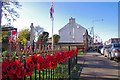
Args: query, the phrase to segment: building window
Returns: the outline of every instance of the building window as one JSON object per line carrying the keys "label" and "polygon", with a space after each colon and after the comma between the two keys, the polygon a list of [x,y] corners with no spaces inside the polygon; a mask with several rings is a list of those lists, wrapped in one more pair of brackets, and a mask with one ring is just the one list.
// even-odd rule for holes
{"label": "building window", "polygon": [[80,27],[81,26],[77,26],[78,30]]}
{"label": "building window", "polygon": [[69,35],[72,35],[71,31],[70,33],[69,31]]}

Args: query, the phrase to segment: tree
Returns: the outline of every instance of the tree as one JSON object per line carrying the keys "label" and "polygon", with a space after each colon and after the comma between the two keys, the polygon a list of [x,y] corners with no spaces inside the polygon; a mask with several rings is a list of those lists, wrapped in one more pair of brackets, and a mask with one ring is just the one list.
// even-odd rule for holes
{"label": "tree", "polygon": [[39,26],[35,26],[35,28],[34,28],[38,35],[45,30],[43,29],[45,28],[43,28],[38,25]]}
{"label": "tree", "polygon": [[42,41],[41,42],[44,46],[46,44],[48,40],[49,34],[48,32],[43,32],[38,38],[38,42]]}
{"label": "tree", "polygon": [[[8,43],[8,38],[9,34],[8,36],[8,31],[1,31],[2,33],[1,38],[3,43]],[[2,28],[6,27],[4,26],[6,25],[2,25]]]}
{"label": "tree", "polygon": [[61,37],[57,34],[54,34],[53,36],[53,40],[54,44],[58,44],[58,42],[60,38]]}
{"label": "tree", "polygon": [[44,30],[44,28],[43,28],[38,25],[39,26],[35,26],[34,31],[35,29],[35,39],[39,39],[38,38],[40,35]]}
{"label": "tree", "polygon": [[2,15],[1,17],[2,11],[2,1],[0,1],[0,24],[1,26],[1,21]]}
{"label": "tree", "polygon": [[[16,19],[20,17],[20,16],[16,10],[14,9],[16,8],[20,9],[22,5],[21,6],[17,0],[2,0],[4,1],[0,1],[0,9],[2,8],[2,10],[0,10],[0,19],[1,22],[1,18],[3,15],[5,17],[8,22],[8,26],[12,25],[11,24],[11,21],[16,21]],[[1,17],[1,13],[2,15]],[[13,7],[14,7],[14,8],[13,9]]]}
{"label": "tree", "polygon": [[30,34],[29,29],[23,29],[25,30],[21,30],[19,33],[18,38],[19,42],[24,43],[22,44],[26,44],[26,42],[30,40]]}

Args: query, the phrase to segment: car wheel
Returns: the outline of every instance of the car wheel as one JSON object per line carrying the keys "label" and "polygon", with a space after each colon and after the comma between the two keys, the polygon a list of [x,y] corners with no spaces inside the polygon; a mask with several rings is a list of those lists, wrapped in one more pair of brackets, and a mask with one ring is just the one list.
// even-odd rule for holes
{"label": "car wheel", "polygon": [[108,54],[108,59],[111,60],[113,59],[111,55],[111,53]]}
{"label": "car wheel", "polygon": [[99,49],[98,52],[99,53],[101,54],[101,51]]}
{"label": "car wheel", "polygon": [[102,56],[104,53],[101,53]]}
{"label": "car wheel", "polygon": [[107,57],[105,54],[104,52],[104,57]]}
{"label": "car wheel", "polygon": [[105,53],[103,51],[99,51],[101,52],[101,56],[102,55]]}

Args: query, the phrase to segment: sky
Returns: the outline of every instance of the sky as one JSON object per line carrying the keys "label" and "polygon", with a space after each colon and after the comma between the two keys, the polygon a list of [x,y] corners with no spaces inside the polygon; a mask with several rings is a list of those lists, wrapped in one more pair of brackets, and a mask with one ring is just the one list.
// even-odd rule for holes
{"label": "sky", "polygon": [[[76,22],[87,29],[88,29],[88,33],[91,27],[94,27],[94,33],[94,34],[99,36],[102,40],[103,42],[109,39],[115,37],[113,38],[118,37],[118,2],[54,2],[54,34],[58,34],[58,30],[59,30],[66,25],[71,17],[75,18]],[[17,21],[12,23],[14,26],[14,27],[18,28],[18,32],[19,31],[26,28],[30,28],[30,24],[33,23],[34,26],[40,25],[39,26],[44,28],[45,31],[49,32],[50,38],[52,34],[52,26],[50,17],[49,12],[51,4],[50,2],[29,2],[25,1],[27,2],[20,2],[22,6],[22,9],[17,10],[20,15],[20,18],[17,19]],[[4,18],[2,18],[2,24],[5,24],[6,22]],[[94,21],[94,26],[93,25],[92,21]],[[103,18],[103,22],[102,20]]]}

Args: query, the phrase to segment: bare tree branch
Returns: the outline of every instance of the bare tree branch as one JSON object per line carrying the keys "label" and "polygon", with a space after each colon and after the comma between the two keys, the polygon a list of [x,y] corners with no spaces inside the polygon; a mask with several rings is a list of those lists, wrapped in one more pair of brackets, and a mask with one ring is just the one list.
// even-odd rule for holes
{"label": "bare tree branch", "polygon": [[[21,9],[22,5],[19,4],[18,0],[6,0],[1,3],[3,3],[2,10],[2,17],[4,15],[9,25],[10,24],[11,26],[11,21],[13,21],[13,22],[17,20],[17,18],[21,17],[20,16],[16,10],[14,9],[16,8]],[[14,7],[15,8],[12,7],[13,5]]]}

